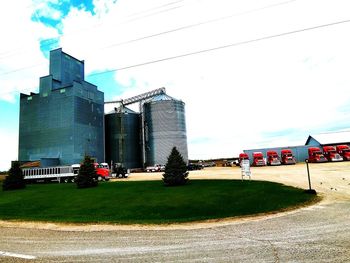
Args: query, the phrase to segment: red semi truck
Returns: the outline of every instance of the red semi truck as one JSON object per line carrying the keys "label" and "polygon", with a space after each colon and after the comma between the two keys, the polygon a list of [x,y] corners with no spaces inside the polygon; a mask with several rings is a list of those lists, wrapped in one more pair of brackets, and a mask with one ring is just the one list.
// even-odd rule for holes
{"label": "red semi truck", "polygon": [[238,165],[240,165],[243,159],[244,160],[249,160],[249,155],[245,153],[241,153],[240,152],[239,157],[238,163],[239,161]]}
{"label": "red semi truck", "polygon": [[267,156],[267,165],[281,165],[280,157],[278,155],[276,151],[270,150],[269,151],[268,150],[266,154]]}
{"label": "red semi truck", "polygon": [[252,166],[264,166],[266,165],[263,154],[262,152],[253,152],[253,159]]}
{"label": "red semi truck", "polygon": [[350,159],[350,147],[347,145],[337,145],[336,148],[337,153],[341,155],[343,159],[344,160],[349,161]]}
{"label": "red semi truck", "polygon": [[288,149],[282,149],[281,152],[281,162],[283,165],[296,164],[296,160],[294,156],[293,157],[293,153],[292,150]]}
{"label": "red semi truck", "polygon": [[111,177],[111,173],[108,167],[108,164],[107,167],[105,163],[102,164],[94,163],[94,165],[99,182],[100,181],[105,180],[103,181],[108,181]]}
{"label": "red semi truck", "polygon": [[316,163],[327,162],[327,160],[324,156],[320,148],[316,147],[312,147],[308,148],[308,156],[309,154],[308,161],[311,162]]}
{"label": "red semi truck", "polygon": [[324,146],[323,149],[323,153],[327,160],[332,162],[339,161],[343,161],[343,158],[339,155],[341,154],[337,153],[336,148],[333,146]]}

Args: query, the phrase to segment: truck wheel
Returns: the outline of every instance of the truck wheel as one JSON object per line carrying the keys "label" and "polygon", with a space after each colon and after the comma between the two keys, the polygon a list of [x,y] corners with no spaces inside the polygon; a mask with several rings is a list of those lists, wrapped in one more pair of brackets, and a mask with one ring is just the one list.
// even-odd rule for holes
{"label": "truck wheel", "polygon": [[102,181],[102,177],[100,176],[98,176],[98,181]]}

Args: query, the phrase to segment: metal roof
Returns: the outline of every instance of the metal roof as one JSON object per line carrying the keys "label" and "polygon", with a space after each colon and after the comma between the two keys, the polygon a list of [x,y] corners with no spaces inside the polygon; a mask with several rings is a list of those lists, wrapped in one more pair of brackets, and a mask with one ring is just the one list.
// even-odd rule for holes
{"label": "metal roof", "polygon": [[[121,107],[119,106],[120,107],[116,107],[112,110],[104,114],[111,114],[120,113],[121,111]],[[128,113],[133,114],[138,113],[136,112],[127,107],[123,107],[123,113],[130,114]]]}
{"label": "metal roof", "polygon": [[312,135],[309,136],[306,142],[306,146],[307,145],[311,138],[312,138],[321,144],[321,145],[334,144],[349,143],[350,141],[350,130],[346,130],[346,131],[333,132],[323,133]]}
{"label": "metal roof", "polygon": [[178,100],[164,93],[165,94],[162,94],[155,96],[148,100],[149,103],[149,101],[151,102],[160,101],[169,100],[167,101],[171,100],[178,101]]}

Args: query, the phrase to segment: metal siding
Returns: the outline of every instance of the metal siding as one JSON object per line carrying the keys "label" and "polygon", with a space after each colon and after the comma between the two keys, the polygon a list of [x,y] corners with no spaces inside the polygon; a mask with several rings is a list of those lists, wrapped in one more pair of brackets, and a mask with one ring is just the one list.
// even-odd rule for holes
{"label": "metal siding", "polygon": [[52,74],[53,79],[60,81],[61,81],[62,64],[61,61],[61,49],[58,49],[50,51],[50,59],[49,70],[51,76]]}
{"label": "metal siding", "polygon": [[116,113],[105,115],[105,142],[106,161],[110,164],[112,160],[114,164],[115,163],[121,163],[119,153],[120,145],[119,145],[121,133],[121,116],[123,116],[124,130],[124,144],[122,148],[124,148],[123,153],[123,165],[127,168],[138,168],[142,167],[141,160],[141,153],[140,130],[140,114],[136,113],[128,113],[126,114]]}
{"label": "metal siding", "polygon": [[32,100],[28,100],[25,98],[21,99],[20,108],[19,150],[19,160],[38,160],[43,157],[50,158],[62,157],[63,151],[69,151],[73,146],[71,139],[71,135],[73,134],[73,121],[72,114],[73,110],[72,97],[64,95],[59,92],[55,92],[46,97],[41,97],[37,95],[32,96]]}
{"label": "metal siding", "polygon": [[98,162],[104,161],[103,124],[103,114],[104,110],[103,97],[103,92],[98,91],[96,88],[89,91],[94,93],[95,100],[89,99],[83,95],[88,93],[83,85],[81,88],[82,92],[80,96],[77,96],[77,85],[53,90],[44,98],[39,94],[31,96],[22,95],[20,102],[19,157],[19,161],[30,161],[39,160],[42,158],[59,158],[61,165],[80,163],[83,158],[85,153],[95,157]]}
{"label": "metal siding", "polygon": [[319,147],[320,145],[320,143],[312,137],[311,136],[307,144],[308,146],[312,146]]}
{"label": "metal siding", "polygon": [[184,104],[182,101],[172,100],[162,100],[145,103],[144,105],[145,123],[145,141],[146,165],[162,164],[166,164],[169,154],[175,145],[186,162],[188,162],[187,137],[186,132],[185,113]]}
{"label": "metal siding", "polygon": [[[77,81],[80,82],[84,80],[84,62],[77,59],[63,52],[62,49],[58,49],[50,51],[50,75],[52,75],[54,79],[60,81],[61,87],[63,86],[72,85],[73,81]],[[60,87],[54,86],[54,90],[55,89]]]}

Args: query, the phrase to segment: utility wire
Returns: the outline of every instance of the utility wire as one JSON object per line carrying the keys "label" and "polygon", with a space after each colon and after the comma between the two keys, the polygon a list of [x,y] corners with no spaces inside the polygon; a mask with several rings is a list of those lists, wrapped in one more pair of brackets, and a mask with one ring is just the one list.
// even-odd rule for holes
{"label": "utility wire", "polygon": [[[132,65],[104,71],[90,74],[89,76],[92,76],[104,74],[112,72],[119,70],[123,70],[136,67],[157,63],[164,61],[185,57],[198,54],[209,52],[231,47],[236,46],[242,45],[269,39],[285,36],[302,32],[314,30],[327,27],[334,26],[350,22],[350,19],[344,20],[336,22],[325,24],[307,28],[291,31],[259,38],[238,42],[225,45],[207,49],[197,51],[183,54],[146,62]],[[31,66],[6,72],[0,74],[0,76],[5,75],[34,67],[40,66],[37,64],[32,66]]]}
{"label": "utility wire", "polygon": [[[277,34],[263,37],[244,41],[233,43],[212,48],[197,51],[183,54],[146,62],[118,68],[90,74],[89,76],[92,76],[104,74],[117,71],[118,70],[123,70],[136,67],[152,64],[175,59],[203,53],[210,52],[231,47],[248,44],[255,42],[263,41],[264,40],[271,39],[303,32],[308,31],[319,29],[346,23],[350,23],[350,19],[346,20],[335,22],[306,28]],[[34,67],[40,66],[38,65],[39,64],[7,72],[0,74],[0,75],[5,75]]]}
{"label": "utility wire", "polygon": [[[301,29],[286,32],[263,37],[239,42],[233,43],[212,48],[206,49],[174,56],[169,57],[136,64],[104,71],[90,74],[89,73],[89,77],[99,75],[106,74],[112,72],[124,70],[137,67],[158,63],[170,60],[186,57],[199,54],[215,51],[227,48],[244,45],[253,43],[285,36],[315,30],[328,27],[335,26],[343,24],[350,22],[350,18],[346,20],[344,20],[320,25]],[[0,75],[0,76],[14,72],[7,72]],[[11,92],[7,93],[0,93],[2,95],[12,93]],[[34,65],[37,66],[39,65]],[[20,70],[15,70],[18,71]]]}
{"label": "utility wire", "polygon": [[[140,41],[146,39],[156,37],[167,34],[199,26],[216,22],[223,20],[229,19],[233,17],[239,16],[255,12],[271,8],[278,6],[285,5],[298,0],[290,0],[284,2],[268,5],[263,7],[250,10],[221,17],[181,27],[145,36],[138,38],[125,41],[113,44],[100,48],[100,50],[104,49],[108,49],[113,47],[127,44]],[[144,18],[149,17],[183,7],[181,6],[176,6],[165,10],[157,11],[156,13],[150,14],[140,17],[127,20],[117,25],[127,24],[134,21]],[[149,12],[160,8],[178,3],[184,1],[182,0],[176,1],[153,8],[137,13],[127,16],[130,17]],[[48,40],[48,42],[40,46],[41,48],[48,47],[59,42],[59,39],[63,37],[58,35],[58,37]],[[0,60],[9,57],[16,55],[17,53],[11,54],[0,57]],[[78,32],[79,31],[75,31],[70,33],[71,34]],[[39,21],[37,14],[36,15],[37,21]],[[100,25],[95,25],[94,27],[102,26]],[[87,30],[90,28],[82,29],[83,30]],[[67,34],[64,36],[67,37]]]}
{"label": "utility wire", "polygon": [[[233,17],[239,16],[259,11],[271,8],[278,6],[285,5],[298,0],[289,0],[284,2],[273,4],[243,12],[233,14],[201,22],[169,30],[145,36],[138,38],[125,41],[113,44],[100,48],[100,50],[107,49],[118,46],[125,45],[131,43],[140,41],[146,39],[156,37],[167,34],[196,27],[232,18]],[[146,15],[141,17],[133,18],[125,21],[118,25],[124,24],[144,18],[149,17],[183,7],[184,6],[176,6],[168,9],[162,10],[155,13]],[[165,4],[137,13],[132,14],[127,17],[130,17],[145,13],[178,3],[184,0],[179,0]],[[50,39],[44,44],[40,46],[41,48],[48,47],[52,45],[57,44],[62,37],[63,36],[58,36],[58,37]],[[14,54],[3,55],[0,60],[19,54],[13,52]],[[36,19],[39,23],[39,18],[35,10]],[[70,33],[71,34],[78,32],[79,31],[75,31]],[[102,26],[100,25],[95,25],[94,27]],[[81,30],[89,30],[87,28]],[[67,34],[64,36],[67,37]]]}
{"label": "utility wire", "polygon": [[186,57],[199,54],[210,52],[222,49],[248,44],[265,40],[281,37],[308,31],[334,26],[350,22],[350,19],[346,20],[336,22],[320,25],[292,31],[282,33],[263,37],[244,41],[229,44],[216,47],[197,51],[183,54],[155,60],[150,61],[132,65],[118,68],[112,70],[108,70],[91,74],[88,76],[92,76],[104,74],[116,71],[124,70],[128,69],[157,63],[165,61],[170,60]]}
{"label": "utility wire", "polygon": [[[160,5],[146,10],[128,15],[125,18],[126,20],[119,22],[121,23],[114,24],[114,26],[118,26],[130,23],[135,21],[167,12],[169,12],[182,7],[184,6],[182,5],[171,7],[168,6],[183,2],[183,0],[177,0],[179,1],[168,2],[170,3]],[[20,48],[20,47],[13,50],[9,50],[0,53],[0,60],[2,60],[14,56],[19,54],[17,53],[25,53],[28,49],[24,47]],[[64,37],[70,36],[86,30],[87,31],[93,28],[101,27],[101,23],[99,23],[92,26],[75,30],[64,35]],[[50,39],[49,42],[40,45],[40,48],[48,47],[58,43],[63,36],[61,35]],[[39,15],[37,13],[38,10],[34,10],[33,14],[35,18],[36,22],[41,23]],[[163,7],[169,7],[169,8],[161,10]],[[147,15],[139,16],[143,14]],[[155,11],[152,13],[149,12]],[[145,14],[149,13],[151,14]]]}
{"label": "utility wire", "polygon": [[[122,42],[117,43],[100,48],[99,50],[108,49],[113,47],[120,46],[147,39],[171,33],[188,29],[200,26],[207,24],[216,22],[234,17],[243,15],[263,10],[271,8],[282,5],[288,4],[297,0],[290,0],[283,2],[279,3],[265,6],[263,7],[250,10],[243,12],[233,14],[197,23],[169,30],[154,34],[145,36],[138,38],[129,40]],[[150,11],[174,4],[176,3],[183,2],[183,0],[181,0],[159,6],[142,12],[140,12],[141,14]],[[49,46],[58,42],[59,40],[51,39],[46,43],[40,46],[41,48]],[[166,12],[182,7],[180,6],[160,11],[160,13]],[[16,72],[20,70],[26,69],[29,67],[21,69],[7,72],[3,74],[9,74],[13,72]],[[0,58],[1,60],[7,57],[10,57],[17,54],[12,54]],[[57,39],[60,39],[62,36],[57,37]],[[139,14],[139,13],[135,13],[135,15]]]}
{"label": "utility wire", "polygon": [[[133,39],[99,48],[99,50],[108,49],[113,47],[120,46],[128,44],[150,38],[156,37],[167,34],[179,31],[212,23],[231,18],[237,16],[239,16],[259,11],[271,8],[282,5],[285,5],[298,0],[290,0],[283,2],[265,6],[246,11],[225,16],[197,23],[169,30],[154,34]],[[178,3],[184,1],[182,0],[171,2],[170,3],[159,6],[137,13],[128,16],[137,15],[158,9]],[[34,65],[23,68],[5,72],[0,75],[5,75],[39,66],[40,65]],[[46,43],[40,46],[41,48],[49,46],[60,40],[51,39]],[[160,11],[160,13],[171,11],[173,9],[179,8],[182,6],[177,6],[172,8]],[[11,54],[0,58],[0,60],[9,57],[16,55],[17,54]],[[39,21],[38,15],[36,15],[37,21]],[[59,36],[58,39],[59,39],[63,36]]]}
{"label": "utility wire", "polygon": [[169,30],[158,33],[153,34],[130,40],[113,44],[107,46],[101,49],[106,49],[131,43],[150,38],[156,37],[167,34],[192,28],[212,23],[228,19],[235,17],[244,15],[271,8],[278,6],[289,4],[296,1],[297,0],[291,0],[287,1],[275,4],[269,5],[259,8],[254,9],[225,16],[201,22],[188,25]]}

